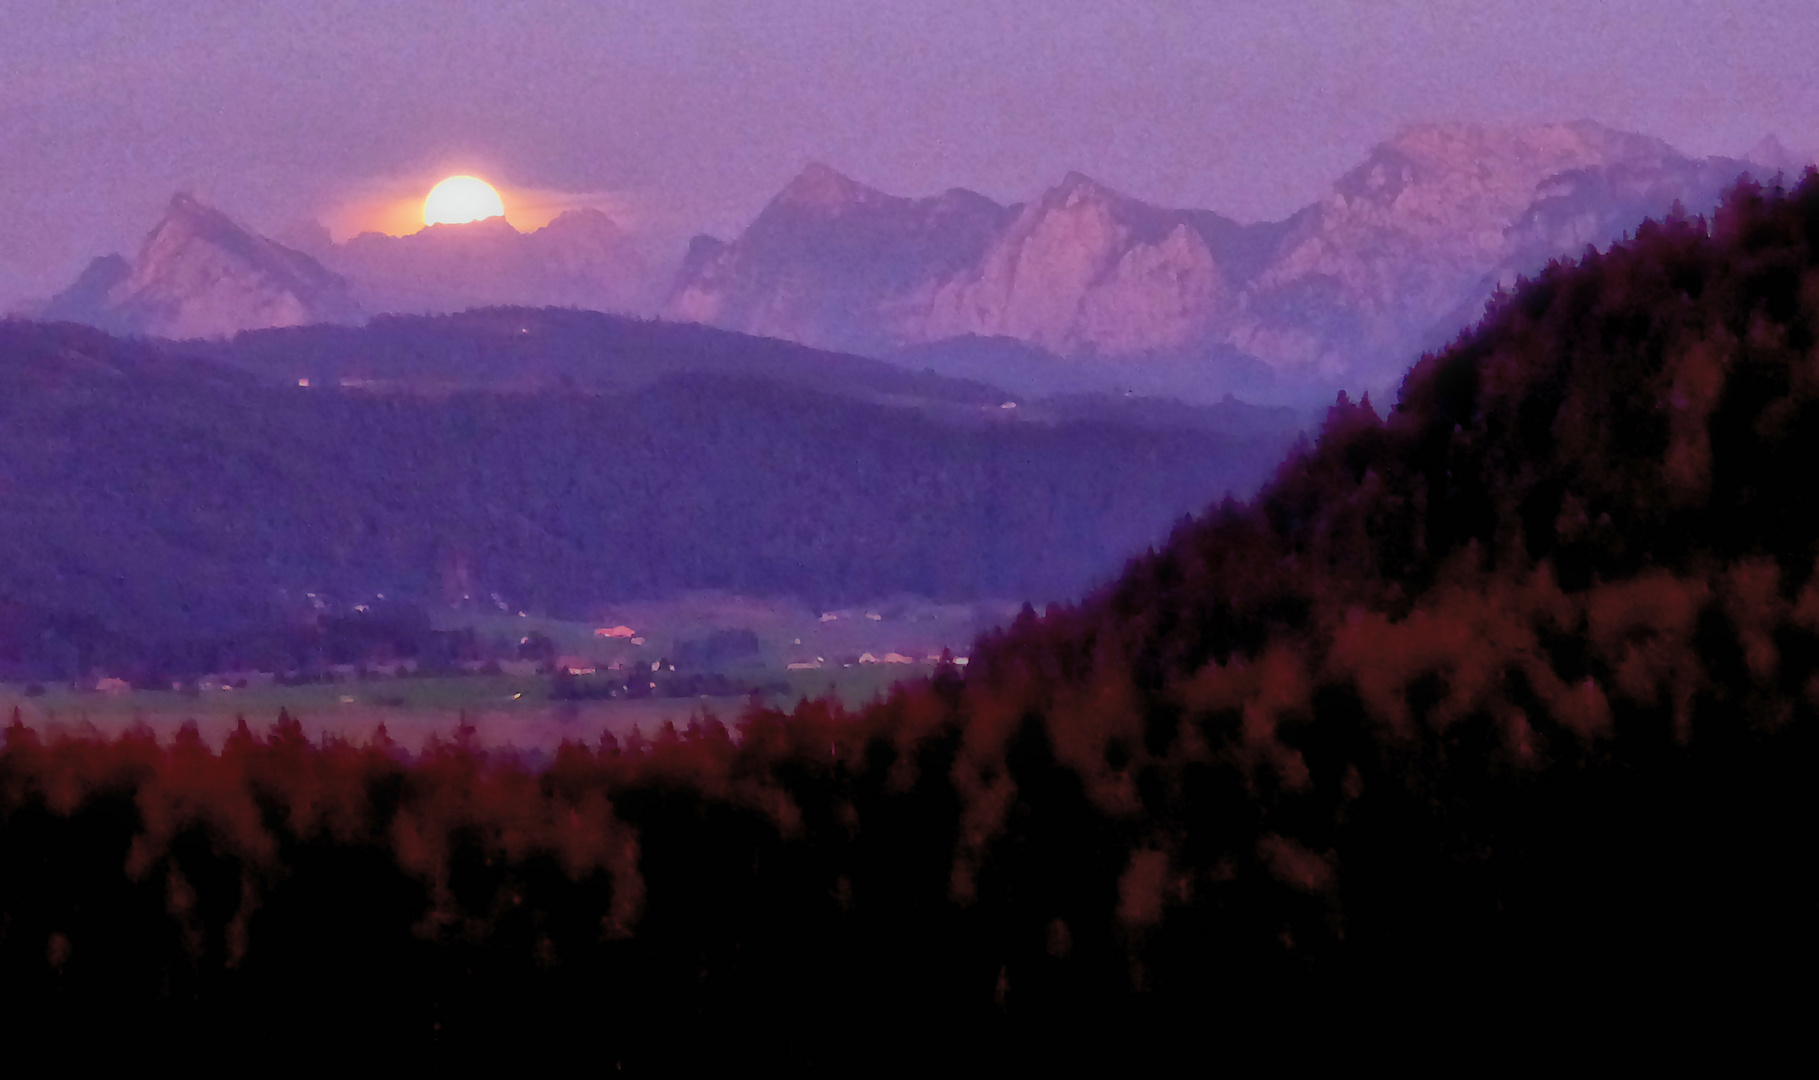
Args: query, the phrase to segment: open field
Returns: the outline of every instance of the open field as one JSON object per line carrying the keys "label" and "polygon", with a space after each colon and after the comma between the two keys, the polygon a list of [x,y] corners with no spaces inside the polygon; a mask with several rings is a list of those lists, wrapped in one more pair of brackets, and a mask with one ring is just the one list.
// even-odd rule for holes
{"label": "open field", "polygon": [[[143,725],[165,739],[192,720],[207,743],[217,747],[243,716],[254,732],[266,732],[283,709],[300,722],[310,738],[337,737],[364,743],[383,723],[390,738],[414,752],[432,737],[450,739],[465,724],[483,745],[547,752],[565,740],[596,741],[608,730],[621,738],[637,726],[647,737],[668,721],[680,725],[709,714],[731,724],[754,700],[746,695],[551,700],[549,675],[479,675],[461,677],[393,678],[291,686],[267,685],[193,693],[137,690],[107,694],[55,684],[34,695],[18,684],[0,684],[0,709],[45,734],[93,732],[110,737]],[[897,680],[926,676],[932,665],[859,665],[799,671],[752,670],[767,683],[788,685],[788,693],[772,690],[756,697],[767,706],[790,708],[797,700],[832,695],[851,708],[886,693]]]}
{"label": "open field", "polygon": [[[198,679],[184,690],[131,688],[91,676],[74,682],[0,684],[0,716],[14,712],[39,731],[94,732],[109,736],[143,725],[165,738],[193,720],[206,741],[217,747],[243,716],[255,731],[268,730],[283,709],[313,738],[337,737],[364,742],[384,723],[388,736],[412,751],[432,737],[451,738],[465,724],[482,744],[546,752],[565,740],[597,741],[604,731],[624,736],[636,725],[648,736],[668,721],[678,724],[709,714],[731,723],[755,700],[751,693],[726,693],[727,686],[756,690],[763,705],[788,708],[801,698],[834,697],[855,708],[885,693],[898,680],[925,677],[944,648],[963,658],[980,632],[1010,620],[1017,608],[1012,603],[941,604],[904,597],[823,612],[794,602],[697,592],[672,599],[613,605],[587,621],[560,620],[515,611],[484,595],[431,613],[437,630],[471,629],[492,655],[509,656],[536,634],[548,639],[558,668],[586,671],[567,683],[571,696],[554,695],[558,678],[536,672],[537,662],[507,659],[498,673],[388,675],[391,665],[342,665],[331,681],[281,685],[271,673]],[[732,631],[743,644],[736,655],[688,661],[690,650]],[[649,697],[626,697],[622,686],[647,669],[656,685]],[[672,684],[697,677],[713,681],[714,694],[690,693]]]}

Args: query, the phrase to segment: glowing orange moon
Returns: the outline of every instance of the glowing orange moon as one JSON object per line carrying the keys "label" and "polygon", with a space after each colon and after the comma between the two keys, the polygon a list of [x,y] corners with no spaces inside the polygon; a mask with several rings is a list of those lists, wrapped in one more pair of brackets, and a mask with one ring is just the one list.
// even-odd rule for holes
{"label": "glowing orange moon", "polygon": [[425,225],[465,223],[503,215],[504,207],[500,196],[491,185],[476,177],[462,175],[449,177],[434,186],[425,200],[423,213]]}

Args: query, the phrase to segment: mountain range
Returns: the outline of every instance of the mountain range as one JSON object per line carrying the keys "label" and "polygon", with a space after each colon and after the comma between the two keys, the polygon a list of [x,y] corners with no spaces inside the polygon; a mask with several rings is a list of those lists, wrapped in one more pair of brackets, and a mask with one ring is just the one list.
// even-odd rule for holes
{"label": "mountain range", "polygon": [[1658,140],[1584,122],[1517,126],[1437,125],[1409,128],[1375,149],[1320,200],[1281,221],[1246,225],[1207,210],[1158,208],[1075,172],[1028,204],[1004,206],[966,190],[918,200],[885,195],[817,164],[806,169],[732,242],[698,238],[668,299],[665,315],[851,351],[880,354],[973,338],[1012,343],[1106,370],[1176,365],[1181,381],[1219,392],[1258,366],[1298,382],[1389,387],[1419,351],[1441,344],[1478,313],[1494,291],[1562,256],[1611,243],[1648,216],[1666,215],[1677,202],[1694,213],[1709,210],[1741,172],[1793,174],[1796,159],[1771,139],[1757,146],[1751,160],[1689,157]]}
{"label": "mountain range", "polygon": [[1340,386],[1391,390],[1415,355],[1446,343],[1496,292],[1557,259],[1617,240],[1646,216],[1708,211],[1740,173],[1792,175],[1799,158],[1768,138],[1742,158],[1690,158],[1659,140],[1586,122],[1518,125],[1430,125],[1406,129],[1374,149],[1321,199],[1280,221],[1246,224],[1207,210],[1160,208],[1076,172],[1028,203],[1005,205],[963,188],[920,199],[888,195],[818,163],[803,169],[735,239],[695,238],[659,306],[655,276],[613,220],[598,210],[572,210],[528,234],[501,219],[431,227],[404,237],[365,233],[338,244],[319,226],[287,230],[280,244],[181,194],[132,260],[107,255],[32,316],[90,323],[111,331],[190,339],[312,323],[355,323],[372,314],[449,312],[485,305],[563,306],[606,311],[660,310],[663,317],[879,358],[1039,394],[1114,388],[1213,402],[1225,393],[1306,404]]}

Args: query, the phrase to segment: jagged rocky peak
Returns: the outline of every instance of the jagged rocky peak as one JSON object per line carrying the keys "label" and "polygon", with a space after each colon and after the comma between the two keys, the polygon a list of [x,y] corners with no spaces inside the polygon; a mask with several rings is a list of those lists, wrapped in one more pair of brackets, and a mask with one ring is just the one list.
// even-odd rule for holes
{"label": "jagged rocky peak", "polygon": [[1334,198],[1341,202],[1356,200],[1387,204],[1411,188],[1445,189],[1457,200],[1490,196],[1506,203],[1525,200],[1539,180],[1559,172],[1622,161],[1655,163],[1680,156],[1660,140],[1608,128],[1595,122],[1582,120],[1569,123],[1508,124],[1436,123],[1408,126],[1370,151],[1365,160],[1334,185]]}
{"label": "jagged rocky peak", "polygon": [[816,162],[797,175],[730,244],[703,237],[691,243],[664,308],[665,316],[851,351],[877,354],[905,341],[899,322],[918,320],[928,289],[976,262],[1014,212],[977,193],[955,188],[935,197],[911,198],[881,193]]}
{"label": "jagged rocky peak", "polygon": [[774,201],[774,205],[817,211],[836,213],[856,208],[908,201],[893,197],[856,181],[821,162],[811,162],[787,184]]}
{"label": "jagged rocky peak", "polygon": [[327,251],[323,260],[348,278],[370,310],[400,313],[440,313],[493,305],[564,306],[618,312],[647,310],[654,306],[647,269],[620,226],[602,210],[584,207],[568,209],[540,227],[523,233],[503,215],[465,223],[435,224],[403,237],[369,231]]}
{"label": "jagged rocky peak", "polygon": [[1139,218],[1153,218],[1164,211],[1114,189],[1080,172],[1070,171],[1055,185],[1047,190],[1024,210],[1024,217],[1030,220],[1058,212],[1092,213],[1129,221]]}
{"label": "jagged rocky peak", "polygon": [[117,331],[171,337],[216,337],[249,329],[310,323],[359,321],[361,314],[344,281],[308,255],[260,236],[185,191],[175,195],[130,264],[117,256],[92,263],[79,280],[50,303],[55,315]]}
{"label": "jagged rocky peak", "polygon": [[1228,286],[1206,239],[1185,214],[1162,210],[1114,191],[1076,171],[1025,209],[973,268],[938,286],[917,332],[924,340],[968,336],[1016,338],[1065,356],[1127,356],[1181,349],[1203,335],[1227,301]]}
{"label": "jagged rocky peak", "polygon": [[1061,205],[1075,205],[1084,201],[1107,201],[1123,197],[1079,171],[1069,171],[1058,184],[1045,194],[1044,202]]}
{"label": "jagged rocky peak", "polygon": [[1571,211],[1571,227],[1554,232],[1603,243],[1613,201],[1630,228],[1646,213],[1665,211],[1650,198],[1617,200],[1615,175],[1680,175],[1698,166],[1660,140],[1582,120],[1568,123],[1500,124],[1446,123],[1408,127],[1378,146],[1296,225],[1252,283],[1229,340],[1239,349],[1283,369],[1330,370],[1365,363],[1376,380],[1407,362],[1407,354],[1444,324],[1449,335],[1478,312],[1494,281],[1510,266],[1526,272],[1557,251],[1532,250],[1521,224],[1563,191],[1595,192],[1588,205]]}
{"label": "jagged rocky peak", "polygon": [[1009,213],[1014,213],[1015,207],[1008,209],[986,196],[971,189],[956,187],[947,190],[927,203],[929,223],[934,227],[942,227],[951,222],[966,227],[982,222],[1002,220]]}
{"label": "jagged rocky peak", "polygon": [[602,211],[592,208],[567,209],[546,224],[525,235],[527,253],[531,261],[574,270],[584,265],[615,266],[620,274],[637,276],[643,273],[641,262],[631,249],[629,239],[617,223]]}
{"label": "jagged rocky peak", "polygon": [[1412,125],[1399,131],[1389,144],[1421,160],[1458,167],[1473,163],[1489,166],[1521,164],[1543,169],[1587,159],[1656,159],[1679,156],[1667,143],[1652,137],[1614,129],[1589,119],[1569,122],[1488,124],[1459,122]]}
{"label": "jagged rocky peak", "polygon": [[1077,171],[1072,171],[1024,210],[1014,232],[1027,227],[1055,227],[1042,224],[1058,213],[1064,218],[1080,218],[1083,214],[1100,223],[1105,243],[1124,243],[1159,244],[1173,236],[1176,245],[1210,245],[1209,232],[1224,232],[1236,227],[1235,223],[1208,211],[1185,211],[1162,207],[1131,196]]}
{"label": "jagged rocky peak", "polygon": [[1156,232],[1161,211],[1115,191],[1078,172],[1069,172],[1064,178],[1023,209],[988,255],[1002,253],[1006,246],[1026,246],[1032,242],[1050,250],[1051,255],[1066,250],[1081,258],[1110,258],[1131,239],[1135,226],[1142,224],[1153,226],[1144,232]]}
{"label": "jagged rocky peak", "polygon": [[247,254],[251,253],[252,245],[238,235],[245,232],[223,214],[203,204],[188,192],[179,192],[173,196],[160,220],[146,236],[134,265],[136,272],[142,274],[152,269],[156,261],[192,242],[223,244]]}
{"label": "jagged rocky peak", "polygon": [[617,222],[598,208],[566,209],[549,223],[525,236],[524,249],[529,271],[545,283],[536,291],[526,294],[547,303],[562,303],[619,310],[643,310],[658,298],[644,295],[651,287],[648,269]]}
{"label": "jagged rocky peak", "polygon": [[158,261],[196,243],[209,245],[261,269],[276,271],[282,269],[326,283],[334,277],[303,253],[263,237],[237,222],[221,211],[198,200],[191,193],[179,192],[173,196],[162,219],[149,233],[134,264],[136,275],[156,273]]}
{"label": "jagged rocky peak", "polygon": [[616,240],[624,236],[623,229],[604,211],[591,207],[565,209],[536,232],[587,234]]}
{"label": "jagged rocky peak", "polygon": [[174,221],[184,221],[235,228],[231,220],[219,211],[202,203],[191,192],[179,191],[174,193],[168,205],[163,219],[166,223]]}

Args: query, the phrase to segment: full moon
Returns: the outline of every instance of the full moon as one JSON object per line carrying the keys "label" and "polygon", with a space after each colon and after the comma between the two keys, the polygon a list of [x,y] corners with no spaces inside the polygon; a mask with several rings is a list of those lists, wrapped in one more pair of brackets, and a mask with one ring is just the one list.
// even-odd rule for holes
{"label": "full moon", "polygon": [[429,193],[424,204],[424,220],[426,225],[465,223],[503,215],[504,207],[501,198],[493,187],[479,178],[464,175],[450,177],[435,185]]}

